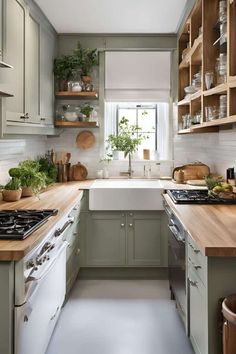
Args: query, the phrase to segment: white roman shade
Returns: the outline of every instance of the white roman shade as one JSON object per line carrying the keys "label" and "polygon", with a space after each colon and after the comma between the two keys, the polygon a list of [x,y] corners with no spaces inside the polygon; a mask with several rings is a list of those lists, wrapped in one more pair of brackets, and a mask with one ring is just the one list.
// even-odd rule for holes
{"label": "white roman shade", "polygon": [[106,52],[105,61],[105,99],[108,101],[138,101],[169,102],[170,92],[170,52],[139,51],[121,52],[117,52]]}

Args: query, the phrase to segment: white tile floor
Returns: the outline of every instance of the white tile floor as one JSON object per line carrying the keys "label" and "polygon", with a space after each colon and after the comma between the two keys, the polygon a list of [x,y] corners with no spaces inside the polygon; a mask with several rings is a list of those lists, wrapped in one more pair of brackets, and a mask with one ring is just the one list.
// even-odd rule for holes
{"label": "white tile floor", "polygon": [[169,300],[168,282],[155,280],[78,280],[74,287],[69,300],[63,310],[46,354],[192,354],[193,352],[184,332],[184,329],[176,311],[174,302]]}

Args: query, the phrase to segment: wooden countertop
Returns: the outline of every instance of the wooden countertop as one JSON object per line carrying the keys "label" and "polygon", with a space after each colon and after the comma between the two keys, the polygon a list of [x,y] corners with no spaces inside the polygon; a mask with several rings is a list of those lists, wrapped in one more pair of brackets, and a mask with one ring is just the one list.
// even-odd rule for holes
{"label": "wooden countertop", "polygon": [[[0,240],[0,261],[9,261],[13,260],[16,261],[21,259],[43,239],[47,234],[57,223],[62,218],[66,216],[77,202],[82,198],[83,192],[78,189],[81,187],[81,182],[71,182],[63,184],[56,184],[44,192],[40,194],[40,200],[36,197],[24,198],[17,202],[8,203],[1,200],[0,203],[0,210],[6,209],[10,210],[19,209],[58,209],[58,213],[56,216],[52,216],[46,223],[24,240]],[[82,187],[83,189],[83,182]]]}
{"label": "wooden countertop", "polygon": [[236,205],[198,205],[184,204],[186,205],[175,204],[167,194],[165,194],[164,198],[175,214],[180,220],[188,232],[199,247],[203,255],[207,256],[236,257]]}

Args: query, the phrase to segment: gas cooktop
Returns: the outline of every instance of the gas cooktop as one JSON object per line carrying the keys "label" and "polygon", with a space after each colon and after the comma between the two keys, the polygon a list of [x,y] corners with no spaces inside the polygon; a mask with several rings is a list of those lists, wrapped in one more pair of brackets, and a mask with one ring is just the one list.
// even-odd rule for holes
{"label": "gas cooktop", "polygon": [[20,209],[18,210],[0,210],[0,239],[24,239],[45,223],[51,216],[55,216],[59,210],[53,209],[34,210],[24,209]]}
{"label": "gas cooktop", "polygon": [[167,193],[176,204],[236,204],[236,199],[226,199],[220,198],[216,196],[210,195],[208,194],[208,190],[168,190]]}

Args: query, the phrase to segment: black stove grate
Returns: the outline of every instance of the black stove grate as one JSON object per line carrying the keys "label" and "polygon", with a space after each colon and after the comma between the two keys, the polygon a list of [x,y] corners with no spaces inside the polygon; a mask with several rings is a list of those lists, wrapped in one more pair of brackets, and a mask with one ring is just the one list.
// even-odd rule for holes
{"label": "black stove grate", "polygon": [[41,226],[52,216],[54,216],[58,213],[58,209],[29,210],[31,209],[21,209],[17,210],[0,210],[0,239],[24,239],[34,232],[37,229]]}
{"label": "black stove grate", "polygon": [[211,195],[208,194],[208,190],[168,190],[167,193],[176,204],[236,204],[236,199],[226,199]]}

